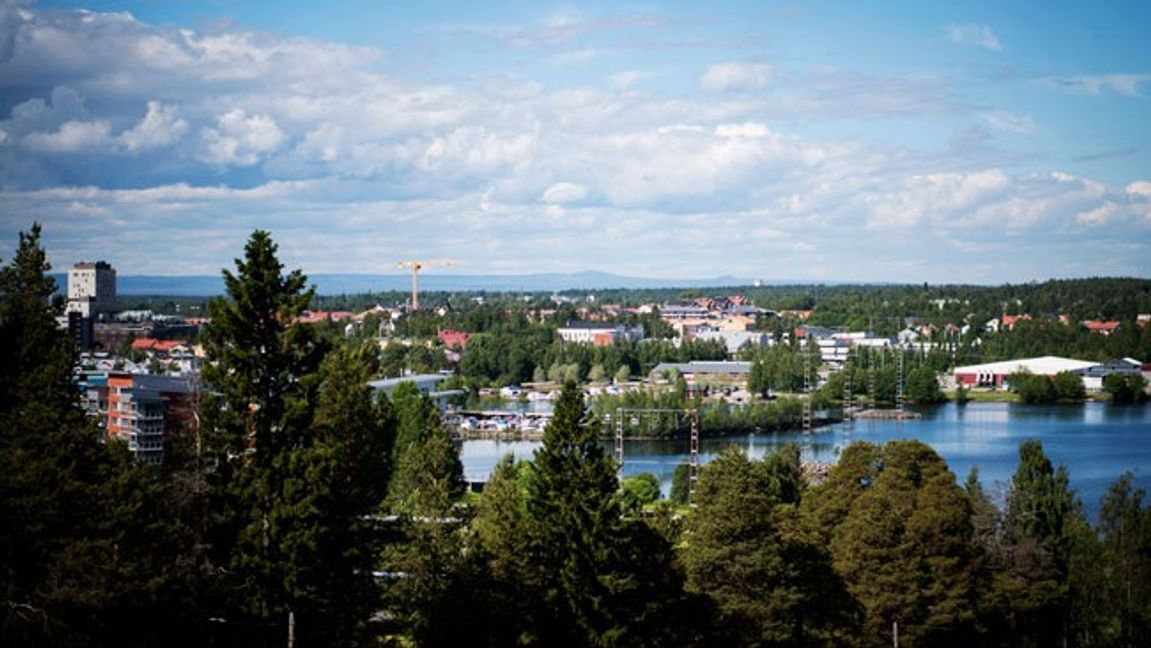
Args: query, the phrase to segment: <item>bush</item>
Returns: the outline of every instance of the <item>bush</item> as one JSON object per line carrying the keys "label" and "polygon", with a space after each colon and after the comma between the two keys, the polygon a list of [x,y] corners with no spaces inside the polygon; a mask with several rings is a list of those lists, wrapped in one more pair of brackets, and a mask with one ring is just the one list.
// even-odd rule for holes
{"label": "bush", "polygon": [[1112,373],[1104,376],[1103,383],[1104,391],[1109,394],[1113,403],[1138,403],[1147,400],[1146,382],[1142,375],[1138,373],[1123,374],[1119,373]]}

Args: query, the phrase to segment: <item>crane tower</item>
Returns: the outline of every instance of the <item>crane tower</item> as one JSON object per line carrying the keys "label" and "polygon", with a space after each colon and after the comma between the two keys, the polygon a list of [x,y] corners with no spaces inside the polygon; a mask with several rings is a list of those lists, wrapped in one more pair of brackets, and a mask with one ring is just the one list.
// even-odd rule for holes
{"label": "crane tower", "polygon": [[412,294],[411,303],[413,312],[419,310],[418,292],[419,290],[419,272],[422,268],[432,266],[448,266],[457,265],[460,261],[447,259],[439,259],[437,260],[419,260],[399,261],[396,267],[410,267],[412,272]]}

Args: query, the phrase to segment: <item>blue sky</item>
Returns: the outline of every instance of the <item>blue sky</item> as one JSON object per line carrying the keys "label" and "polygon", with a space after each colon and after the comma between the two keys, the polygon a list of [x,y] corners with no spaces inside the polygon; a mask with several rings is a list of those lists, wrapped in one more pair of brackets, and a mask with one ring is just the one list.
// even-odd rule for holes
{"label": "blue sky", "polygon": [[766,279],[998,283],[1100,275],[1151,276],[1151,44],[1151,5],[1145,2],[771,3],[322,2],[306,3],[134,1],[0,3],[0,255],[9,258],[19,230],[43,221],[51,261],[59,269],[79,260],[107,259],[123,274],[212,274],[232,262],[252,228],[271,229],[286,263],[310,273],[394,273],[397,259],[458,258],[452,273],[568,272],[591,269],[641,276],[687,278],[727,275]]}

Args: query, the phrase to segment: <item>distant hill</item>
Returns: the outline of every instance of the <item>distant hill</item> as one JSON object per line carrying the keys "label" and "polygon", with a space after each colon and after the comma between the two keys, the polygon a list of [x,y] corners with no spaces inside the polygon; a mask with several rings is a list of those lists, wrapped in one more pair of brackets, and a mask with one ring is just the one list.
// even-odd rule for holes
{"label": "distant hill", "polygon": [[[586,271],[575,273],[548,273],[507,275],[420,274],[420,290],[437,291],[544,292],[549,291],[580,290],[722,287],[751,285],[754,280],[727,276],[703,279],[662,279],[631,277],[596,271]],[[152,275],[122,275],[117,278],[118,295],[156,295],[186,297],[204,297],[222,294],[224,289],[222,277],[217,275],[156,276]],[[309,274],[309,282],[323,295],[411,290],[411,274]],[[66,286],[66,274],[58,273],[52,275],[60,287]]]}

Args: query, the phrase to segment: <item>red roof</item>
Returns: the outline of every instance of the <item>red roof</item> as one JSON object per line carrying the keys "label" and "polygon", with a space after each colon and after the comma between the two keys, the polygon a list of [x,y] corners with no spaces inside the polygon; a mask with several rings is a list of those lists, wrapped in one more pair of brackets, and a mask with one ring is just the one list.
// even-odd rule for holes
{"label": "red roof", "polygon": [[186,341],[176,340],[159,340],[151,338],[140,338],[133,341],[132,348],[138,350],[149,350],[161,352],[168,352],[175,348],[186,344]]}
{"label": "red roof", "polygon": [[470,333],[448,329],[438,331],[437,338],[448,348],[453,348],[457,347],[463,350],[470,335]]}
{"label": "red roof", "polygon": [[1109,333],[1114,332],[1119,328],[1120,322],[1116,321],[1087,320],[1082,323],[1090,332]]}

